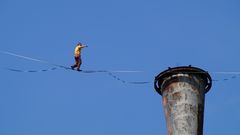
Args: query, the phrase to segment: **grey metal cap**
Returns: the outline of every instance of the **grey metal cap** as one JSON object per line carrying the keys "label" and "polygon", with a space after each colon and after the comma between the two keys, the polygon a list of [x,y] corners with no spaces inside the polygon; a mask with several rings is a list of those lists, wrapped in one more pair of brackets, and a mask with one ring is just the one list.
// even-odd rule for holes
{"label": "grey metal cap", "polygon": [[166,78],[170,77],[174,75],[181,74],[197,75],[201,76],[201,77],[205,83],[206,84],[205,89],[205,93],[207,93],[210,89],[212,85],[212,81],[211,77],[208,72],[196,67],[192,67],[191,65],[189,66],[183,66],[170,68],[170,67],[166,70],[162,72],[155,77],[154,86],[155,90],[161,95],[162,95],[162,85]]}

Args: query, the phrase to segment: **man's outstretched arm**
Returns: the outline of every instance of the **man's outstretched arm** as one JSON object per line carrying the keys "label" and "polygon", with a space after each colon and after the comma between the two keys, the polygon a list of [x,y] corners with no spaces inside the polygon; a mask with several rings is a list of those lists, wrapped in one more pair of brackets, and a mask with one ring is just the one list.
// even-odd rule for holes
{"label": "man's outstretched arm", "polygon": [[81,48],[89,47],[87,45],[82,45]]}

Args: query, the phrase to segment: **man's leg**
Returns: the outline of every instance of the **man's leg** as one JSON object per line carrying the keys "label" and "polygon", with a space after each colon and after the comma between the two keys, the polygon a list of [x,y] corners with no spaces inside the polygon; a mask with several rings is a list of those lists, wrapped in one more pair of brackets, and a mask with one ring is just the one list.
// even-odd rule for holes
{"label": "man's leg", "polygon": [[80,69],[80,67],[82,63],[81,55],[78,60],[77,69],[78,71],[82,71]]}
{"label": "man's leg", "polygon": [[72,69],[76,68],[77,66],[78,68],[79,58],[77,57],[75,57],[75,64],[71,66]]}

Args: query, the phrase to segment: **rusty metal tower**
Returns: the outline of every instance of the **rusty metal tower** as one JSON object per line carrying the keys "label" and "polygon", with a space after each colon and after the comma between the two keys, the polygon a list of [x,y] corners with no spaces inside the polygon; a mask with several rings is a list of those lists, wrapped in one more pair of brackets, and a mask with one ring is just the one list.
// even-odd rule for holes
{"label": "rusty metal tower", "polygon": [[187,66],[182,66],[180,67],[170,68],[160,73],[155,79],[154,85],[156,90],[163,98],[162,98],[167,126],[168,131],[168,135],[203,135],[204,106],[205,94],[210,90],[212,83],[211,76],[205,71],[201,69],[195,67]]}

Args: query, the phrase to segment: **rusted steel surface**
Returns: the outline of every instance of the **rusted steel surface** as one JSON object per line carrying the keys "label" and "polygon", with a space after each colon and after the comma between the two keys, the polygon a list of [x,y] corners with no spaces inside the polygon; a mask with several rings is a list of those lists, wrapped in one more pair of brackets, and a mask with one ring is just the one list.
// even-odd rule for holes
{"label": "rusted steel surface", "polygon": [[202,135],[203,131],[204,107],[204,103],[205,93],[210,89],[211,85],[211,78],[204,73],[205,74],[192,73],[193,70],[189,66],[190,70],[185,69],[183,70],[176,69],[181,72],[168,72],[164,71],[164,74],[161,74],[161,77],[165,77],[158,79],[162,82],[157,84],[159,88],[158,93],[162,95],[164,110],[167,123],[168,135]]}

